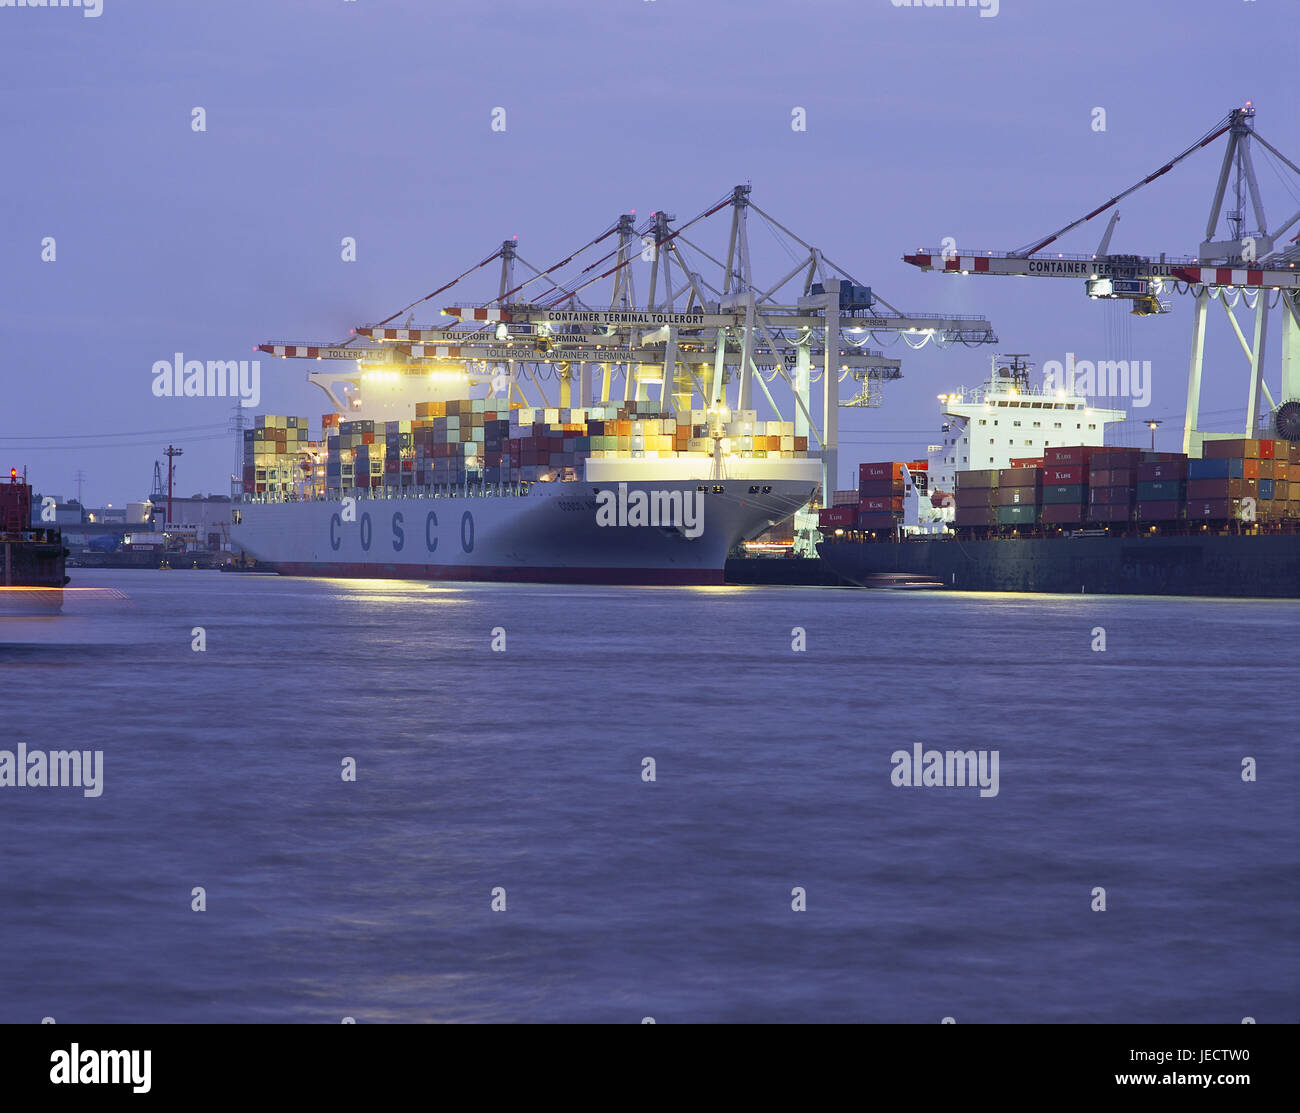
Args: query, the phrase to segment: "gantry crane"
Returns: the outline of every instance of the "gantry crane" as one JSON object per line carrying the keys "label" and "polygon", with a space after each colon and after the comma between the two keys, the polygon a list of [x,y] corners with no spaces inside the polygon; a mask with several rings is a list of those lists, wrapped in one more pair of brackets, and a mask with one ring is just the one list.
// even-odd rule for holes
{"label": "gantry crane", "polygon": [[[1255,106],[1249,103],[1233,110],[1201,138],[1151,174],[1077,220],[1019,250],[1005,253],[960,251],[950,243],[948,250],[905,255],[904,260],[920,268],[962,275],[985,274],[1083,279],[1088,297],[1132,300],[1134,313],[1143,316],[1168,311],[1160,296],[1165,291],[1192,292],[1195,302],[1183,450],[1196,455],[1207,435],[1198,429],[1207,322],[1210,301],[1219,300],[1251,368],[1245,435],[1256,436],[1271,424],[1274,434],[1300,441],[1300,235],[1286,242],[1285,234],[1300,222],[1300,209],[1270,232],[1255,169],[1251,145],[1257,143],[1300,179],[1300,168],[1254,130]],[[1195,257],[1175,258],[1109,254],[1109,245],[1119,213],[1113,213],[1097,251],[1089,255],[1043,254],[1044,249],[1064,235],[1105,212],[1224,135],[1228,137],[1203,240]],[[1265,380],[1269,322],[1274,311],[1281,317],[1281,396],[1276,401]],[[1249,341],[1233,310],[1243,301],[1256,313]],[[1232,208],[1224,208],[1232,185]],[[1254,225],[1247,224],[1247,202]]]}
{"label": "gantry crane", "polygon": [[[355,362],[355,369],[312,375],[342,413],[347,407],[331,387],[416,392],[424,399],[444,379],[447,392],[486,382],[504,396],[525,401],[524,384],[531,384],[544,407],[550,405],[545,381],[553,375],[558,384],[557,405],[581,407],[613,399],[621,375],[623,400],[657,401],[662,414],[691,408],[696,398],[709,411],[754,409],[755,384],[778,418],[790,412],[796,436],[810,437],[809,448],[821,451],[823,490],[835,489],[839,407],[878,400],[878,384],[901,377],[900,360],[887,357],[868,343],[997,343],[989,322],[981,316],[903,313],[753,204],[746,184],[684,224],[662,210],[639,222],[630,212],[544,271],[521,259],[515,238],[453,280],[376,324],[353,329],[350,339],[338,345],[273,341],[258,348],[274,356]],[[421,328],[392,323],[498,260],[497,297],[489,303],[444,306],[444,327]],[[751,211],[788,244],[802,248],[792,269],[775,283],[760,283],[751,266],[747,229]],[[732,218],[723,262],[687,238],[687,231],[729,206]],[[838,384],[849,377],[861,385],[857,395],[841,401]],[[646,299],[639,306],[635,286],[642,265],[648,266]],[[823,382],[820,422],[814,418],[811,385]],[[778,401],[768,383],[789,385],[791,401]],[[777,296],[798,280],[798,293],[782,302]],[[516,282],[517,262],[533,273]],[[597,298],[598,286],[607,281],[609,295]],[[591,262],[581,258],[605,245]],[[713,266],[695,265],[697,255]]]}

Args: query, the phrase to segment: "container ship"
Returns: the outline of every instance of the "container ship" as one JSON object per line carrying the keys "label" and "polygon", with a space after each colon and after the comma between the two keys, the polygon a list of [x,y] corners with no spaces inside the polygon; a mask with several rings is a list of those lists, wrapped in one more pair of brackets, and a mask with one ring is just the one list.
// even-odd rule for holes
{"label": "container ship", "polygon": [[[914,342],[981,344],[997,340],[984,317],[902,313],[757,208],[745,184],[684,223],[660,209],[641,219],[628,212],[550,267],[537,270],[520,258],[516,238],[439,289],[337,344],[275,340],[258,346],[267,355],[325,362],[307,378],[330,399],[319,429],[300,416],[264,415],[242,433],[241,474],[234,476],[231,540],[264,569],[301,575],[654,584],[721,584],[729,551],[800,512],[835,473],[839,407],[878,404],[882,383],[902,377],[898,360],[868,346],[876,337],[912,333]],[[775,282],[752,273],[746,228],[750,219],[763,220],[777,239],[806,253],[800,265]],[[495,301],[443,305],[439,327],[414,327],[414,309],[499,261]],[[724,210],[731,212],[730,230],[715,257],[682,234]],[[841,382],[852,383],[853,394],[841,399]]]}
{"label": "container ship", "polygon": [[[259,415],[255,429],[244,430],[243,496],[233,511],[232,539],[265,569],[296,575],[498,581],[697,585],[722,584],[725,558],[734,545],[793,515],[812,498],[820,477],[820,462],[795,448],[794,431],[777,422],[759,423],[752,412],[688,412],[665,419],[652,401],[545,410],[508,406],[489,397],[415,403],[411,419],[381,420],[323,415],[322,437],[311,438],[305,417]],[[744,438],[764,446],[724,455],[725,442]]]}
{"label": "container ship", "polygon": [[858,504],[821,510],[819,555],[828,568],[847,582],[869,587],[919,586],[974,591],[1300,598],[1300,440],[1205,436],[1200,457],[1101,444],[1106,425],[1125,416],[1119,411],[1093,409],[1083,397],[1031,389],[1020,365],[998,371],[977,396],[945,395],[944,439],[924,461],[862,463]]}
{"label": "container ship", "polygon": [[32,493],[25,474],[20,478],[16,469],[11,469],[7,482],[0,482],[0,549],[2,553],[2,579],[0,583],[0,615],[20,615],[56,612],[62,608],[64,586],[70,581],[65,574],[66,551],[58,528],[32,528]]}

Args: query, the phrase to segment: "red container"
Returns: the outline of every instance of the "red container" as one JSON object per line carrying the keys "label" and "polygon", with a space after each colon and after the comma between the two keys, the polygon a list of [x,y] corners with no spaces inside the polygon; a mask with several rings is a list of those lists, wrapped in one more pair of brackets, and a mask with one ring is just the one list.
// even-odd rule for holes
{"label": "red container", "polygon": [[1043,471],[1043,482],[1048,485],[1081,485],[1087,482],[1088,467],[1082,463],[1071,465],[1062,465],[1050,463],[1045,464]]}
{"label": "red container", "polygon": [[1203,445],[1203,458],[1258,459],[1261,453],[1261,442],[1256,439],[1239,438],[1222,440],[1206,440]]}
{"label": "red container", "polygon": [[890,513],[859,513],[857,521],[857,528],[861,530],[893,530],[899,523],[899,518]]}
{"label": "red container", "polygon": [[1048,504],[1043,507],[1042,514],[1043,523],[1060,524],[1075,524],[1084,522],[1086,507],[1081,505],[1065,504]]}
{"label": "red container", "polygon": [[1183,517],[1183,504],[1178,500],[1163,500],[1150,502],[1138,502],[1137,507],[1136,520],[1140,522],[1154,522],[1175,521]]}
{"label": "red container", "polygon": [[1043,457],[1036,457],[1034,458],[1012,458],[1010,461],[1010,468],[1041,468],[1043,464]]}
{"label": "red container", "polygon": [[1125,486],[1110,486],[1104,487],[1094,486],[1089,489],[1089,498],[1090,504],[1095,506],[1112,505],[1131,507],[1134,493],[1132,488]]}
{"label": "red container", "polygon": [[860,498],[866,498],[889,497],[903,494],[904,486],[901,478],[896,481],[891,479],[860,481],[858,493]]}
{"label": "red container", "polygon": [[819,528],[823,530],[850,529],[855,526],[857,515],[857,508],[853,506],[821,508],[819,512]]}
{"label": "red container", "polygon": [[1089,508],[1088,515],[1088,521],[1106,523],[1118,523],[1131,521],[1133,517],[1133,509],[1126,501],[1102,505],[1094,505]]}
{"label": "red container", "polygon": [[990,507],[966,507],[958,506],[954,512],[954,524],[958,526],[994,526],[998,524],[996,510]]}
{"label": "red container", "polygon": [[1044,465],[1049,468],[1054,465],[1065,466],[1082,465],[1088,462],[1094,451],[1093,446],[1071,446],[1067,447],[1047,448],[1044,452]]}
{"label": "red container", "polygon": [[1142,453],[1140,449],[1114,446],[1096,446],[1091,448],[1091,461],[1094,466],[1106,468],[1136,465],[1142,458]]}
{"label": "red container", "polygon": [[900,462],[889,462],[865,463],[859,464],[859,483],[883,480],[901,479],[904,465]]}
{"label": "red container", "polygon": [[1185,479],[1187,475],[1187,459],[1184,455],[1174,460],[1144,462],[1137,466],[1137,481],[1141,482],[1165,480],[1174,480]]}
{"label": "red container", "polygon": [[1109,470],[1096,470],[1097,466],[1095,459],[1089,473],[1088,483],[1090,487],[1108,487],[1113,485],[1112,476],[1113,473]]}
{"label": "red container", "polygon": [[1245,458],[1243,461],[1243,477],[1247,479],[1252,479],[1257,480],[1260,476],[1260,462],[1258,458]]}
{"label": "red container", "polygon": [[1275,443],[1273,440],[1261,440],[1259,443],[1260,448],[1259,455],[1260,459],[1267,459],[1271,460],[1276,458]]}
{"label": "red container", "polygon": [[1241,503],[1239,499],[1221,499],[1205,500],[1201,499],[1193,500],[1189,499],[1187,509],[1189,518],[1199,520],[1227,520],[1240,518]]}
{"label": "red container", "polygon": [[860,514],[899,513],[903,512],[903,497],[876,497],[859,500],[858,509]]}

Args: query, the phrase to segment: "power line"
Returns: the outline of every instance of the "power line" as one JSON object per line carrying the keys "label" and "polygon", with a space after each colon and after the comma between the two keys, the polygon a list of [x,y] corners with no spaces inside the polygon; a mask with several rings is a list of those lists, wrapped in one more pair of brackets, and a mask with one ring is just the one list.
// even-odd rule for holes
{"label": "power line", "polygon": [[77,440],[94,439],[101,440],[107,437],[125,437],[153,435],[166,435],[175,433],[221,429],[229,429],[226,424],[209,423],[202,425],[138,431],[104,432],[89,434],[48,434],[33,436],[12,436],[0,435],[0,441],[59,440]]}

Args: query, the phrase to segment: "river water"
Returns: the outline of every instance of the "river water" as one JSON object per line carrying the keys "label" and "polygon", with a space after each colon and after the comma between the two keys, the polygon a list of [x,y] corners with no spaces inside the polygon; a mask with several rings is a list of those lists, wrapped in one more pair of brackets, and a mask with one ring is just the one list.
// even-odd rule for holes
{"label": "river water", "polygon": [[[1296,602],[867,592],[849,589],[553,587],[295,579],[179,571],[78,571],[61,617],[0,620],[0,749],[102,751],[101,795],[73,787],[0,787],[0,1022],[116,1022],[641,1021],[1092,1022],[1300,1021]],[[926,750],[997,753],[998,788],[895,785],[916,745]]]}

